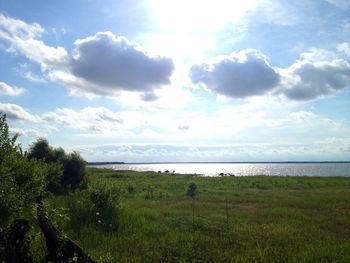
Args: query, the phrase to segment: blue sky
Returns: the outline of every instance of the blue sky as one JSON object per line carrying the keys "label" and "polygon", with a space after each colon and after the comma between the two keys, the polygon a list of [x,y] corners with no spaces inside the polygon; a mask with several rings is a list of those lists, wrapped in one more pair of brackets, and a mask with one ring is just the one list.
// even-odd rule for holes
{"label": "blue sky", "polygon": [[21,134],[19,140],[25,149],[39,137],[46,137],[52,146],[61,146],[68,151],[78,151],[87,161],[114,161],[137,162],[164,161],[299,161],[350,160],[350,2],[346,0],[300,0],[296,1],[276,0],[247,0],[243,1],[217,0],[200,1],[196,0],[129,0],[25,1],[0,1],[0,113],[6,113],[12,132]]}

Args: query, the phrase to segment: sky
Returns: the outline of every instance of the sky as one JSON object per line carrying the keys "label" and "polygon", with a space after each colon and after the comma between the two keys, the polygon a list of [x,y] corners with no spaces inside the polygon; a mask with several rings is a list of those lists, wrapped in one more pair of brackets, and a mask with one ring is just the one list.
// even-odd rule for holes
{"label": "sky", "polygon": [[88,161],[160,162],[177,161],[223,161],[350,161],[350,1],[346,0],[236,0],[97,0],[56,1],[34,0],[0,1],[0,113],[6,114],[11,133],[20,135],[18,140],[25,150],[38,138],[46,138],[52,146],[78,152]]}

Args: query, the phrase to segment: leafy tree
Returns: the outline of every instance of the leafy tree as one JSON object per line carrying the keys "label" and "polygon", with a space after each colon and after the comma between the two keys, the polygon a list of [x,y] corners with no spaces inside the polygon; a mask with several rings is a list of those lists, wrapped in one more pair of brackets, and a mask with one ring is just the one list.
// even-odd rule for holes
{"label": "leafy tree", "polygon": [[51,147],[46,139],[40,138],[31,145],[28,154],[28,159],[37,159],[52,165],[49,172],[47,176],[47,185],[46,189],[53,193],[59,193],[68,188],[69,186],[73,189],[80,187],[85,175],[86,163],[78,153],[74,152],[70,154],[66,154],[62,148],[55,148]]}
{"label": "leafy tree", "polygon": [[63,148],[59,147],[60,148],[54,148],[52,149],[52,153],[51,160],[54,162],[60,162],[62,163],[66,156],[66,154]]}
{"label": "leafy tree", "polygon": [[52,162],[53,156],[53,151],[49,144],[47,140],[43,138],[39,138],[36,142],[31,145],[28,154],[28,158],[31,159],[36,158],[34,159],[42,160],[47,163],[48,163]]}
{"label": "leafy tree", "polygon": [[83,181],[84,178],[86,173],[86,162],[77,152],[73,152],[67,156],[66,157],[63,162],[63,167],[62,184],[64,187],[71,186],[72,190],[78,188]]}
{"label": "leafy tree", "polygon": [[44,191],[46,174],[47,174],[49,167],[45,164],[36,160],[28,160],[22,151],[20,145],[16,143],[17,135],[10,136],[8,125],[6,121],[6,115],[0,115],[0,195],[0,223],[5,223],[17,214],[19,214],[34,201],[35,197]]}

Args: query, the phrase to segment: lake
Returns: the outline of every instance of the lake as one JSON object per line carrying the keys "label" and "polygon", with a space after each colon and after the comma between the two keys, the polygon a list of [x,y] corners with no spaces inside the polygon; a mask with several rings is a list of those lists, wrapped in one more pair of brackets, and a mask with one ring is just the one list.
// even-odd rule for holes
{"label": "lake", "polygon": [[207,176],[218,176],[221,172],[227,175],[246,176],[262,175],[275,176],[350,176],[350,162],[329,162],[327,163],[136,163],[114,164],[90,165],[90,167],[107,168],[117,170],[124,170],[165,172],[166,171],[173,172],[180,174],[195,174]]}

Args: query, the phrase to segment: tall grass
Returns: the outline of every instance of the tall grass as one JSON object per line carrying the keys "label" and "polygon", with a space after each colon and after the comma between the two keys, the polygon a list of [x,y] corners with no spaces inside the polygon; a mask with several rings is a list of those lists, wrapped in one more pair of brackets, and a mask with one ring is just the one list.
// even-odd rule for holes
{"label": "tall grass", "polygon": [[[61,225],[63,231],[75,239],[99,262],[350,262],[350,178],[312,177],[227,177],[207,178],[175,175],[175,176],[147,172],[141,173],[124,171],[120,172],[109,170],[90,169],[89,182],[89,189],[71,194],[66,197],[52,197],[47,204],[51,207],[59,207],[68,219],[66,223]],[[191,181],[197,185],[194,228],[193,224],[192,199],[185,195]]]}

